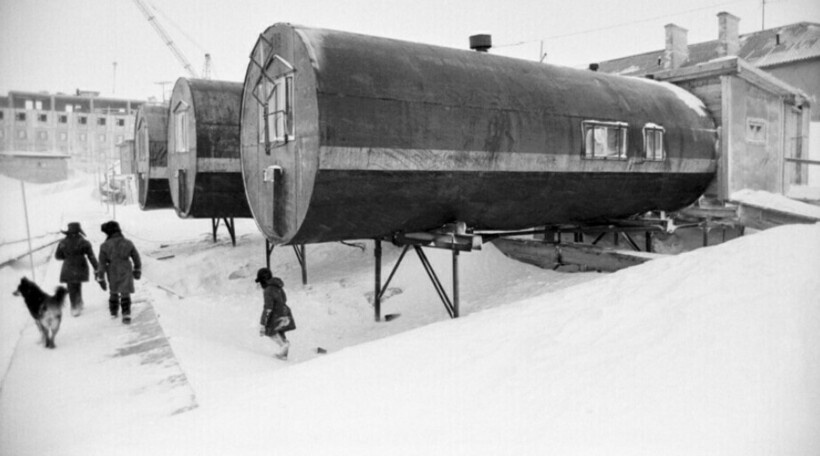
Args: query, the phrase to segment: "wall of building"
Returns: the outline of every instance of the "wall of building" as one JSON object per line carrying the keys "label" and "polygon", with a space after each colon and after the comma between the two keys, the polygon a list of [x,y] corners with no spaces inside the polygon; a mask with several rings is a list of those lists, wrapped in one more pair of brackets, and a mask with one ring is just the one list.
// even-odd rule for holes
{"label": "wall of building", "polygon": [[135,115],[141,101],[97,99],[63,95],[23,94],[11,92],[0,109],[0,151],[52,152],[70,155],[74,165],[81,167],[118,159],[120,155],[116,145],[126,140],[133,140]]}
{"label": "wall of building", "polygon": [[742,189],[763,190],[780,194],[783,190],[783,168],[784,120],[783,116],[784,104],[780,98],[756,87],[739,78],[726,76],[728,87],[728,97],[723,105],[730,108],[730,112],[724,114],[724,140],[722,147],[728,161],[728,195]]}
{"label": "wall of building", "polygon": [[764,70],[784,82],[803,91],[809,96],[812,107],[811,122],[820,122],[820,97],[820,59],[815,59],[798,62],[793,62],[782,66],[764,68]]}

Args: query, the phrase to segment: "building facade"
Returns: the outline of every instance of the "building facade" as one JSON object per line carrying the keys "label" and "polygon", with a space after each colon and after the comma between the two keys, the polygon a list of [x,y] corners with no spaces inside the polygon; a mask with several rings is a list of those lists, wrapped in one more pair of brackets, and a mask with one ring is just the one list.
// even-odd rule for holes
{"label": "building facade", "polygon": [[93,167],[100,163],[119,159],[117,144],[127,140],[133,140],[135,113],[145,101],[99,97],[97,92],[79,92],[75,95],[11,91],[5,96],[0,96],[0,152],[25,152],[52,153],[70,156],[73,167]]}
{"label": "building facade", "polygon": [[739,18],[723,11],[718,16],[718,39],[689,45],[686,29],[674,24],[667,24],[664,49],[602,62],[595,67],[600,71],[629,76],[641,76],[674,83],[697,95],[707,105],[721,131],[719,174],[709,193],[726,199],[735,191],[745,188],[788,194],[795,186],[820,186],[820,111],[817,107],[820,95],[820,24],[802,22],[742,35],[738,33]]}

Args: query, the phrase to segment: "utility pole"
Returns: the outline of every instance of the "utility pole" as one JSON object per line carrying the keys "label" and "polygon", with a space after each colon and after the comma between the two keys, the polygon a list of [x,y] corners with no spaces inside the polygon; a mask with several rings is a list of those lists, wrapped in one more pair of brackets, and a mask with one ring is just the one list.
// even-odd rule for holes
{"label": "utility pole", "polygon": [[117,63],[115,60],[113,63],[113,71],[112,90],[112,94],[116,94],[116,77],[117,67]]}

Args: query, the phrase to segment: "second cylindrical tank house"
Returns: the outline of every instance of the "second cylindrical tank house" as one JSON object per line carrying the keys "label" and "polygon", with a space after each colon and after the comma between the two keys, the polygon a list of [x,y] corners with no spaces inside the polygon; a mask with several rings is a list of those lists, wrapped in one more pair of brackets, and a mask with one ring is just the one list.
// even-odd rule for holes
{"label": "second cylindrical tank house", "polygon": [[476,229],[518,229],[547,224],[600,221],[655,210],[676,210],[696,200],[714,177],[716,128],[700,99],[670,84],[567,68],[484,53],[279,23],[262,32],[252,52],[245,78],[241,133],[243,176],[254,218],[266,237],[275,244],[295,244],[384,237],[395,233],[430,230],[458,221]]}
{"label": "second cylindrical tank house", "polygon": [[171,97],[168,116],[168,167],[170,191],[177,214],[183,218],[199,218],[226,219],[251,217],[242,180],[239,150],[239,125],[242,84],[232,82],[181,78],[176,81]]}
{"label": "second cylindrical tank house", "polygon": [[137,189],[139,205],[142,210],[173,208],[173,204],[168,183],[167,162],[167,119],[168,109],[167,105],[141,105],[136,115],[135,122],[134,146],[135,150],[137,173]]}

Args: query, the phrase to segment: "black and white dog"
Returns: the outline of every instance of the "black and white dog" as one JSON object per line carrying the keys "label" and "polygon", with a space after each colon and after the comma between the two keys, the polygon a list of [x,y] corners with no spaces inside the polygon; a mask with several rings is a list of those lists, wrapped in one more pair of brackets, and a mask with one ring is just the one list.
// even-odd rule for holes
{"label": "black and white dog", "polygon": [[49,295],[44,292],[32,281],[23,276],[13,296],[22,296],[29,311],[42,335],[42,339],[47,348],[55,348],[54,339],[60,327],[62,316],[62,310],[67,292],[66,288],[62,286],[57,287],[53,296]]}

